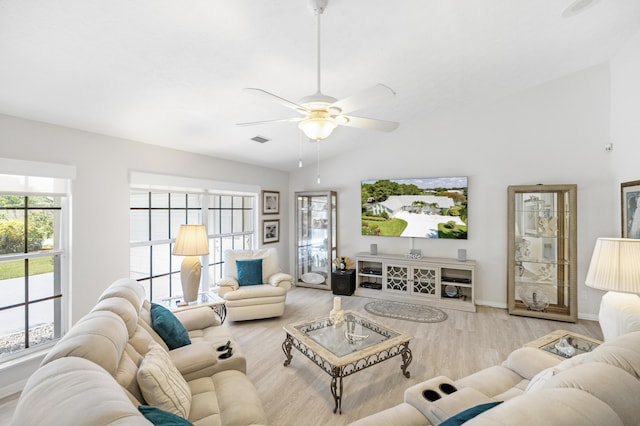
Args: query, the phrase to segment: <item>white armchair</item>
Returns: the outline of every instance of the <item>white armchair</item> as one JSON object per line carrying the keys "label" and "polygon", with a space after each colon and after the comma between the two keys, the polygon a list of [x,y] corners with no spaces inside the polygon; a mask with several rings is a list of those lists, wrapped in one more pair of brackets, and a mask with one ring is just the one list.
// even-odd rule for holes
{"label": "white armchair", "polygon": [[[275,317],[284,315],[286,294],[292,285],[292,275],[280,272],[279,267],[277,250],[273,248],[268,249],[248,250],[226,250],[223,254],[223,278],[217,282],[219,296],[226,300],[227,317],[228,321],[239,321]],[[257,265],[261,265],[261,277],[255,275],[260,271],[254,269]],[[259,260],[258,259],[262,261],[251,263],[241,261]]]}

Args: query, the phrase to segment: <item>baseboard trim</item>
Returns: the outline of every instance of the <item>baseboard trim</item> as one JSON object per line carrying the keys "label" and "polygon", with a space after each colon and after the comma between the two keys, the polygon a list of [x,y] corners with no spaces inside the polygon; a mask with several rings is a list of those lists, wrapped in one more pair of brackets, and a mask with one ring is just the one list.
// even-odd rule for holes
{"label": "baseboard trim", "polygon": [[495,308],[503,309],[507,309],[507,304],[505,303],[500,303],[489,301],[480,300],[476,299],[476,306],[485,306]]}

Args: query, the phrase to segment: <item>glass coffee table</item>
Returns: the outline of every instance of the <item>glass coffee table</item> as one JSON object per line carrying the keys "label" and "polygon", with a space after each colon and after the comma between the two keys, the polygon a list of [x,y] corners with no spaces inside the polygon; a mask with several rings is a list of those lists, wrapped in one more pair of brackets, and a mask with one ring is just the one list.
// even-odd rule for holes
{"label": "glass coffee table", "polygon": [[412,336],[382,325],[373,320],[351,311],[344,311],[345,322],[336,327],[328,316],[310,321],[305,321],[287,325],[283,327],[287,335],[282,345],[286,359],[283,366],[288,366],[292,359],[292,348],[296,348],[332,377],[330,387],[335,403],[334,414],[337,410],[341,414],[341,404],[343,396],[343,378],[371,366],[396,356],[400,355],[402,359],[401,369],[404,376],[409,378],[410,374],[407,369],[412,360],[412,354],[409,345]]}

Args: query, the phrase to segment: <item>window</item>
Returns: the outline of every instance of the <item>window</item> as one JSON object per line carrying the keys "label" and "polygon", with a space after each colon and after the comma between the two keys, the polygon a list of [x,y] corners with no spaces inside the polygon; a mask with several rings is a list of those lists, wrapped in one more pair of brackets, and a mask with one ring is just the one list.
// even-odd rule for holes
{"label": "window", "polygon": [[255,232],[254,222],[256,197],[244,195],[227,195],[218,194],[209,196],[207,220],[210,240],[209,269],[209,282],[213,284],[222,277],[223,250],[232,249],[252,249]]}
{"label": "window", "polygon": [[202,275],[204,280],[212,285],[221,275],[222,254],[225,249],[248,249],[253,247],[255,228],[255,212],[256,196],[247,194],[219,194],[203,191],[199,193],[148,191],[132,189],[130,193],[130,231],[131,235],[130,268],[130,276],[143,284],[150,300],[158,300],[179,295],[182,291],[180,280],[180,264],[183,258],[170,255],[180,225],[202,223],[206,225],[209,238],[209,255],[202,258],[209,267],[203,269]]}
{"label": "window", "polygon": [[62,267],[62,218],[64,197],[58,196],[13,194],[0,196],[0,360],[60,338],[63,332],[63,298]]}

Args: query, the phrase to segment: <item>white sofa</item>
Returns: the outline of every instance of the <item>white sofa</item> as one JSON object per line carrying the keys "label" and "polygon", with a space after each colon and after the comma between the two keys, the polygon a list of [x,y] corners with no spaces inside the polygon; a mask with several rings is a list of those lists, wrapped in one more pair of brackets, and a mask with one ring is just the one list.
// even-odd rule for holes
{"label": "white sofa", "polygon": [[[227,317],[228,321],[241,321],[282,316],[285,311],[286,294],[292,286],[292,275],[280,272],[277,249],[273,248],[254,250],[226,250],[223,254],[224,261],[223,266],[223,278],[217,282],[219,296],[226,300]],[[238,277],[238,269],[235,261],[254,260],[261,260],[262,274],[261,284],[255,285],[240,285]]]}
{"label": "white sofa", "polygon": [[409,425],[438,425],[462,411],[488,403],[504,401],[467,421],[464,426],[526,425],[565,426],[574,425],[587,426],[640,425],[640,330],[619,337],[601,345],[593,351],[565,360],[560,360],[539,349],[526,347],[515,350],[501,365],[490,367],[458,380],[440,376],[410,387],[405,391],[403,403],[352,423],[352,426],[365,426],[394,424]]}
{"label": "white sofa", "polygon": [[[115,282],[105,290],[93,310],[74,325],[69,331],[48,353],[39,369],[29,378],[19,399],[12,421],[12,425],[135,425],[152,424],[137,410],[140,405],[170,406],[168,411],[181,410],[189,421],[197,425],[233,425],[266,424],[267,420],[261,402],[253,385],[245,374],[246,360],[227,328],[211,308],[203,307],[186,310],[175,314],[187,330],[191,344],[170,350],[152,326],[150,304],[145,298],[144,288],[134,280],[124,279]],[[232,349],[231,356],[220,360],[220,346],[225,346],[229,342]]]}

